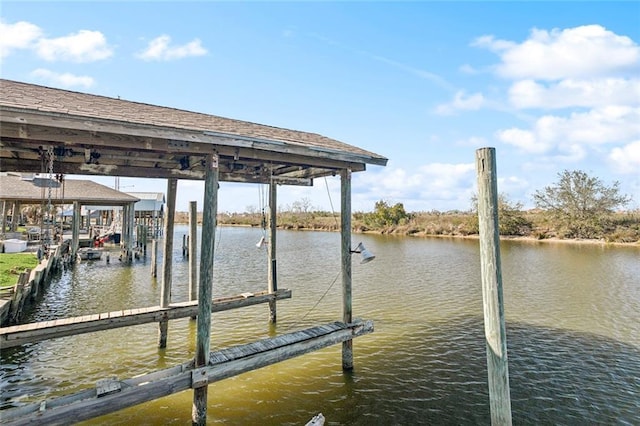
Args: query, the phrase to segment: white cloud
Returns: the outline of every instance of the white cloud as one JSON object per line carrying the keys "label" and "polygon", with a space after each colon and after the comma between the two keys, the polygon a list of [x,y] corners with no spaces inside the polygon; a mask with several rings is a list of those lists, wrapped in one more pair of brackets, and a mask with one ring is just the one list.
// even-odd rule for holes
{"label": "white cloud", "polygon": [[497,40],[491,36],[484,36],[476,39],[473,45],[487,48],[499,54],[502,61],[496,68],[497,73],[505,78],[523,79],[557,80],[571,78],[583,79],[607,75],[629,69],[640,62],[640,47],[628,37],[617,35],[599,25],[588,25],[563,30],[555,29],[549,31],[536,29],[532,30],[529,39],[520,44],[502,40]]}
{"label": "white cloud", "polygon": [[0,20],[0,57],[7,57],[13,50],[22,49],[26,49],[32,47],[34,42],[41,36],[42,30],[37,26],[28,22],[22,21],[12,24],[6,24]]}
{"label": "white cloud", "polygon": [[364,192],[368,199],[377,201],[382,199],[392,203],[400,202],[404,203],[406,209],[412,211],[437,209],[442,210],[456,209],[461,205],[469,205],[471,196],[475,189],[475,165],[471,163],[450,164],[442,163],[432,163],[420,167],[414,172],[409,172],[401,168],[385,168],[377,173],[370,171],[358,176],[357,183],[354,179],[354,194],[359,194],[360,198]]}
{"label": "white cloud", "polygon": [[170,46],[171,37],[167,35],[162,35],[150,41],[147,48],[136,56],[147,61],[166,61],[195,56],[202,56],[207,54],[207,50],[201,45],[201,41],[199,39],[195,39],[188,43],[181,46]]}
{"label": "white cloud", "polygon": [[449,115],[453,114],[457,111],[464,110],[478,110],[485,105],[485,101],[484,96],[480,93],[476,93],[466,96],[465,91],[458,91],[454,96],[454,98],[451,102],[437,106],[435,112],[440,115]]}
{"label": "white cloud", "polygon": [[609,159],[613,165],[614,170],[623,174],[635,174],[640,176],[640,139],[621,147],[614,148],[609,155]]}
{"label": "white cloud", "polygon": [[600,107],[608,105],[640,105],[640,79],[604,78],[600,79],[580,80],[568,79],[552,84],[545,85],[531,80],[524,80],[514,83],[509,90],[509,98],[512,105],[517,108],[544,108],[593,107]]}
{"label": "white cloud", "polygon": [[517,147],[526,152],[533,153],[545,153],[550,147],[536,138],[536,134],[532,131],[524,130],[517,128],[510,128],[508,129],[500,130],[496,133],[496,137],[503,142]]}
{"label": "white cloud", "polygon": [[36,53],[43,59],[49,61],[57,61],[61,60],[81,63],[86,62],[90,62],[107,59],[113,54],[112,48],[107,44],[106,39],[102,33],[98,31],[81,30],[76,33],[62,37],[49,39],[43,38],[38,41],[36,47]]}
{"label": "white cloud", "polygon": [[515,128],[501,130],[496,133],[498,139],[508,144],[513,145],[528,153],[547,153],[557,149],[559,156],[574,160],[580,159],[584,157],[586,149],[596,147],[603,144],[616,143],[633,140],[640,134],[640,108],[635,108],[620,106],[609,106],[594,109],[587,112],[575,112],[567,117],[562,117],[547,115],[539,118],[530,130],[526,130]]}
{"label": "white cloud", "polygon": [[54,86],[67,88],[78,87],[88,88],[94,85],[94,78],[87,76],[78,76],[68,73],[58,73],[45,69],[37,69],[31,72],[31,76]]}

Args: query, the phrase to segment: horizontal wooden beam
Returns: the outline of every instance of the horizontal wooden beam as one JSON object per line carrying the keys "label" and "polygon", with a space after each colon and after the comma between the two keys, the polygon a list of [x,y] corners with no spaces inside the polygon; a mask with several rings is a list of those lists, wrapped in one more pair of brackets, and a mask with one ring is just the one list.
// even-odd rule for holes
{"label": "horizontal wooden beam", "polygon": [[[53,173],[69,175],[90,175],[103,176],[107,174],[111,176],[116,176],[165,179],[170,178],[175,178],[183,180],[202,180],[204,176],[204,170],[187,170],[159,168],[107,165],[99,165],[56,161],[53,165]],[[37,160],[1,158],[2,171],[18,171],[24,173],[42,173],[42,162]],[[219,180],[226,182],[249,183],[269,183],[269,176],[244,174],[231,172],[219,172]],[[272,179],[277,183],[283,185],[313,186],[313,179],[306,177],[295,177],[279,176]],[[331,174],[330,170],[327,174]]]}
{"label": "horizontal wooden beam", "polygon": [[1,136],[27,139],[55,141],[65,143],[112,147],[117,146],[124,149],[136,147],[146,150],[158,150],[166,152],[203,153],[217,151],[220,146],[236,149],[249,149],[261,152],[270,152],[287,155],[297,155],[318,161],[331,160],[347,163],[386,165],[387,159],[335,149],[330,149],[318,146],[217,132],[174,128],[158,125],[143,124],[102,119],[32,111],[0,107],[2,123]]}
{"label": "horizontal wooden beam", "polygon": [[[27,324],[0,328],[0,349],[4,349],[34,342],[67,336],[99,331],[110,329],[196,316],[198,312],[198,301],[171,304],[168,308],[162,308],[158,306],[96,314]],[[283,289],[273,293],[263,292],[255,293],[249,297],[245,295],[212,299],[212,312],[224,311],[272,301],[291,298],[291,290]]]}
{"label": "horizontal wooden beam", "polygon": [[87,390],[71,395],[2,411],[3,425],[28,425],[34,423],[52,425],[65,425],[72,419],[76,422],[96,417],[196,387],[209,385],[218,381],[299,356],[373,332],[374,328],[372,321],[368,320],[347,324],[336,322],[217,351],[210,353],[210,362],[208,366],[195,369],[192,362],[126,380],[108,379],[107,387],[101,380],[97,388]]}

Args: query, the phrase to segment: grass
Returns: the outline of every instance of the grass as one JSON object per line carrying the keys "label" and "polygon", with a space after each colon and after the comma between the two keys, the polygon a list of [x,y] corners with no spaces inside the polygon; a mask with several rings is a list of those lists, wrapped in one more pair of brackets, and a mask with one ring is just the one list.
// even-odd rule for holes
{"label": "grass", "polygon": [[18,279],[19,273],[24,271],[26,269],[32,269],[38,265],[38,260],[34,253],[0,253],[0,288],[6,287],[10,287],[16,284]]}

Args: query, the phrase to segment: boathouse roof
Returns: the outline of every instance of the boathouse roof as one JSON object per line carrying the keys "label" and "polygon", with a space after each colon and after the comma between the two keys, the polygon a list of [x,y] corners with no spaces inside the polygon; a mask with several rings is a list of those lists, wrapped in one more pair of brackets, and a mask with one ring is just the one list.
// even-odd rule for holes
{"label": "boathouse roof", "polygon": [[30,175],[23,175],[12,173],[0,173],[0,201],[18,201],[24,204],[36,204],[49,202],[49,193],[54,204],[69,204],[75,202],[83,204],[91,204],[109,206],[119,206],[137,202],[139,198],[116,190],[89,180],[65,179],[61,182],[55,179],[50,179],[46,176]]}
{"label": "boathouse roof", "polygon": [[0,130],[2,171],[41,172],[46,153],[53,149],[55,160],[53,167],[55,173],[159,178],[202,179],[204,175],[204,157],[213,154],[218,156],[219,179],[223,181],[250,182],[276,182],[280,184],[312,185],[314,178],[336,174],[339,170],[364,171],[367,164],[386,166],[387,159],[380,155],[318,134],[281,128],[172,108],[0,79]]}
{"label": "boathouse roof", "polygon": [[[126,194],[136,197],[139,201],[134,204],[134,212],[144,212],[148,214],[152,214],[156,212],[160,214],[164,211],[165,198],[165,194],[161,192],[127,192]],[[85,208],[92,210],[110,210],[109,206],[104,205],[100,206],[96,205],[86,205]]]}

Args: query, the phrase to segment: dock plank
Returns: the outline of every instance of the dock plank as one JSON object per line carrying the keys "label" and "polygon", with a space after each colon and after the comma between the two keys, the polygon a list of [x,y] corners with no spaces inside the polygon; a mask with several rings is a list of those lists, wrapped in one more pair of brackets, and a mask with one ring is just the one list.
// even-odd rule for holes
{"label": "dock plank", "polygon": [[[171,304],[168,308],[162,308],[158,306],[133,309],[81,316],[0,328],[0,349],[18,346],[23,344],[61,337],[135,325],[157,322],[164,319],[176,319],[195,316],[198,310],[198,301]],[[267,291],[256,293],[252,298],[245,298],[241,296],[218,298],[212,300],[212,312],[217,312],[254,305],[271,301],[291,298],[291,290],[284,289],[270,295]]]}
{"label": "dock plank", "polygon": [[[117,381],[118,390],[98,397],[95,389],[85,390],[78,393],[3,411],[3,424],[9,425],[52,424],[66,424],[71,417],[75,422],[89,419],[186,390],[192,387],[192,373],[194,369],[192,362],[189,362],[129,379]],[[337,322],[245,344],[211,352],[209,365],[205,367],[207,385],[234,376],[283,361],[373,332],[373,321],[367,320],[346,324]]]}

